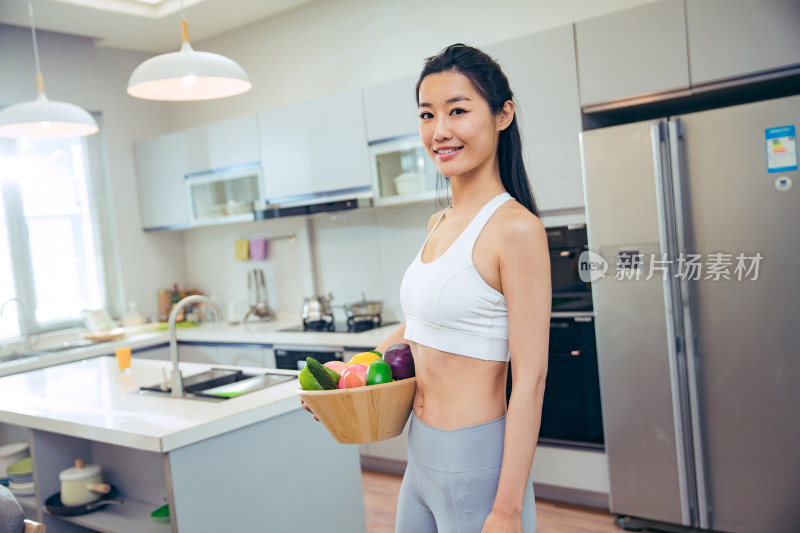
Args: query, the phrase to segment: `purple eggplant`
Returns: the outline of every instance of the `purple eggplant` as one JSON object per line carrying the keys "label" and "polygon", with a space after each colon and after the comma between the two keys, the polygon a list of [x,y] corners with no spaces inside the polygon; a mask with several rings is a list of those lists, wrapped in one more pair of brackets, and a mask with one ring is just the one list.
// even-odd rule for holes
{"label": "purple eggplant", "polygon": [[406,379],[415,376],[415,370],[413,357],[409,344],[396,344],[389,347],[384,354],[383,358],[386,363],[388,363],[392,371],[393,378],[396,380]]}

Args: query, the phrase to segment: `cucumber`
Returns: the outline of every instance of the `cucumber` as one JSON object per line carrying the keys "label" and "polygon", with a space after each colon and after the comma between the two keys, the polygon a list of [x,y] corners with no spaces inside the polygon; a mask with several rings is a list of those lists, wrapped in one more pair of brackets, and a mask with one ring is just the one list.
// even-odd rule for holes
{"label": "cucumber", "polygon": [[338,384],[338,382],[340,378],[340,374],[335,371],[327,366],[323,365],[323,367],[328,373],[331,377],[334,383]]}
{"label": "cucumber", "polygon": [[318,382],[322,386],[323,390],[331,390],[338,389],[338,385],[333,380],[327,370],[319,361],[312,357],[307,357],[306,362],[306,367]]}

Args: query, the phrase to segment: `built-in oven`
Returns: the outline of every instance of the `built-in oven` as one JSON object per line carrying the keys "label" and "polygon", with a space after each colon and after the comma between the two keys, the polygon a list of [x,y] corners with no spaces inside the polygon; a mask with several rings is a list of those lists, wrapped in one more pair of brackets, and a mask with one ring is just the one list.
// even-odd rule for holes
{"label": "built-in oven", "polygon": [[[553,313],[550,324],[548,365],[538,443],[572,447],[604,449],[604,442],[593,312],[576,313]],[[510,371],[507,383],[507,399],[510,399],[512,385]]]}
{"label": "built-in oven", "polygon": [[289,345],[285,346],[274,346],[276,366],[278,369],[301,370],[305,367],[307,357],[313,357],[323,364],[330,361],[337,360],[343,361],[345,356],[345,351],[344,347],[329,347]]}
{"label": "built-in oven", "polygon": [[278,346],[274,346],[276,367],[280,369],[301,370],[305,367],[307,357],[313,357],[323,364],[332,360],[348,361],[356,354],[373,349],[373,347],[363,346],[320,346],[284,345]]}
{"label": "built-in oven", "polygon": [[604,443],[594,320],[593,314],[556,314],[551,318],[548,365],[539,439],[543,443],[604,448]]}
{"label": "built-in oven", "polygon": [[575,224],[566,226],[550,227],[546,229],[550,254],[552,297],[552,311],[561,312],[592,311],[591,284],[582,280],[579,273],[580,269],[581,254],[588,249],[588,239],[585,224]]}
{"label": "built-in oven", "polygon": [[[548,367],[538,442],[545,444],[587,448],[604,448],[604,443],[593,311],[590,283],[582,281],[579,274],[581,254],[588,249],[588,239],[584,223],[564,226],[546,228],[550,253],[552,294],[552,303],[549,342]],[[510,399],[512,383],[510,370],[507,385],[507,398]]]}

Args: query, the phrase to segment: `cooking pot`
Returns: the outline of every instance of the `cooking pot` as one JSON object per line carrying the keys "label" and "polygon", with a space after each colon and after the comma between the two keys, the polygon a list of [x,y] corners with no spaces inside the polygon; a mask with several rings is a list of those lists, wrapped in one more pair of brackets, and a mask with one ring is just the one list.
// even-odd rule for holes
{"label": "cooking pot", "polygon": [[94,464],[84,465],[83,459],[75,459],[75,466],[62,471],[59,475],[61,486],[61,500],[64,506],[80,506],[100,500],[104,494],[110,493],[111,486],[103,483],[101,466]]}
{"label": "cooking pot", "polygon": [[367,301],[364,293],[362,293],[362,299],[359,301],[344,305],[345,310],[348,318],[367,317],[379,316],[382,311],[382,301]]}
{"label": "cooking pot", "polygon": [[302,311],[302,317],[304,321],[311,321],[320,320],[326,316],[332,316],[332,311],[330,302],[334,299],[332,293],[327,296],[314,296],[305,298]]}

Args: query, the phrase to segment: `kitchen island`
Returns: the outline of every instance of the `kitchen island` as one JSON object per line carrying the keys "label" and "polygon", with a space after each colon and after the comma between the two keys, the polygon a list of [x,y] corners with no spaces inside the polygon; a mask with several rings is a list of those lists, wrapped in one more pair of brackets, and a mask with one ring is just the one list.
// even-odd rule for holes
{"label": "kitchen island", "polygon": [[[138,388],[162,382],[162,369],[170,372],[169,362],[134,358],[129,372],[119,372],[115,358],[102,356],[0,378],[0,443],[23,439],[31,444],[36,489],[35,496],[19,498],[29,517],[44,522],[51,532],[277,531],[327,531],[356,532],[365,530],[358,447],[340,445],[301,408],[297,393],[298,383],[294,379],[227,400],[210,402],[140,394]],[[60,490],[58,472],[72,465],[76,457],[103,466],[105,480],[116,487],[125,503],[75,517],[54,517],[43,508],[46,498]],[[170,503],[171,525],[152,522],[149,513],[165,503]],[[211,369],[209,364],[180,363],[185,377]],[[243,368],[248,373],[264,373],[264,368]],[[295,376],[296,371],[269,370]]]}

